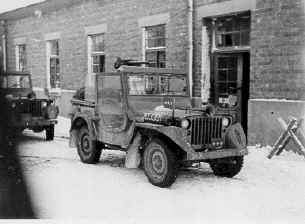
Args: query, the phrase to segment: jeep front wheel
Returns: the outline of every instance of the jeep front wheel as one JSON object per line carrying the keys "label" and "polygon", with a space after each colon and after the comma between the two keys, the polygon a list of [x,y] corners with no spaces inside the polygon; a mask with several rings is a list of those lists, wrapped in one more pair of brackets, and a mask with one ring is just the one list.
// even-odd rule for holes
{"label": "jeep front wheel", "polygon": [[101,153],[101,149],[97,147],[97,142],[91,139],[89,131],[87,127],[82,127],[84,128],[81,128],[78,135],[77,146],[77,150],[81,160],[83,163],[94,164],[98,163]]}
{"label": "jeep front wheel", "polygon": [[54,139],[54,125],[49,125],[51,126],[46,127],[45,132],[46,130],[46,141],[53,141]]}
{"label": "jeep front wheel", "polygon": [[239,173],[243,165],[243,156],[237,156],[239,157],[222,158],[224,159],[213,160],[209,163],[211,168],[216,176],[232,178],[233,177]]}
{"label": "jeep front wheel", "polygon": [[155,139],[150,142],[146,148],[144,152],[143,159],[144,170],[146,175],[151,183],[156,186],[164,188],[171,186],[177,177],[178,169],[178,165],[177,158],[174,152],[169,149],[166,144],[164,144],[160,139]]}

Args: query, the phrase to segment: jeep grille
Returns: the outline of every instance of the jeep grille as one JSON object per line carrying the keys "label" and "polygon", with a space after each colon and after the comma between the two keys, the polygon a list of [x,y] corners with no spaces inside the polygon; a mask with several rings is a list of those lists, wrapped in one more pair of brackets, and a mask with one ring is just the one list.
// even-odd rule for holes
{"label": "jeep grille", "polygon": [[195,118],[191,118],[191,128],[190,126],[191,134],[191,144],[195,146],[208,146],[212,144],[212,140],[218,139],[222,139],[223,128],[222,127],[222,118],[220,117],[193,117]]}
{"label": "jeep grille", "polygon": [[25,113],[30,114],[34,117],[38,117],[42,116],[42,106],[41,101],[33,100],[35,101],[25,101],[21,103],[20,102],[19,111],[21,113]]}

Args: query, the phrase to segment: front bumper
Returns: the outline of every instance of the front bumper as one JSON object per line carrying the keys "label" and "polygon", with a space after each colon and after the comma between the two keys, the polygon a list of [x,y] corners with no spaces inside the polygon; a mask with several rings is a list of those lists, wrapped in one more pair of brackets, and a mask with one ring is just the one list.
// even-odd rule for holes
{"label": "front bumper", "polygon": [[17,120],[13,120],[10,122],[10,126],[16,128],[28,128],[43,127],[57,124],[58,123],[57,119],[46,119],[41,117],[35,118],[37,117],[33,117],[29,118],[22,118]]}
{"label": "front bumper", "polygon": [[199,152],[187,153],[187,156],[186,161],[202,161],[216,159],[229,157],[244,156],[248,154],[248,152],[247,148],[239,149],[232,149],[224,148],[226,149],[216,150],[215,151]]}

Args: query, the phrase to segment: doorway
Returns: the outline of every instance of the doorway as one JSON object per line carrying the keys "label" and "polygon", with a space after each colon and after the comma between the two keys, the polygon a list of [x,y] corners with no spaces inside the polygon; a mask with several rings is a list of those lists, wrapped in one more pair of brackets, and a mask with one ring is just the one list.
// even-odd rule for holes
{"label": "doorway", "polygon": [[216,53],[214,57],[214,81],[213,85],[214,93],[214,102],[216,106],[218,111],[229,113],[235,118],[235,120],[241,123],[244,129],[245,133],[247,133],[248,111],[249,90],[250,63],[250,52],[239,52],[237,53]]}

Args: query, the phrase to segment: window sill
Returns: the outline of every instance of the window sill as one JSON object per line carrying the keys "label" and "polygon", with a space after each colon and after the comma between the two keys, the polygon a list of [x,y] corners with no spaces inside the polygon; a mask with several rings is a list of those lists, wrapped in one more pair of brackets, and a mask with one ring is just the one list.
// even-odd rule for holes
{"label": "window sill", "polygon": [[212,51],[214,53],[226,53],[238,51],[246,51],[246,52],[252,49],[251,48],[250,46],[237,46],[235,47],[229,47],[217,48],[213,48]]}
{"label": "window sill", "polygon": [[61,96],[62,92],[62,89],[60,88],[49,88],[48,91],[48,95],[53,96]]}
{"label": "window sill", "polygon": [[162,51],[160,50],[166,50],[166,47],[161,46],[163,47],[158,47],[150,48],[146,47],[145,50],[148,51],[160,51],[158,50]]}

